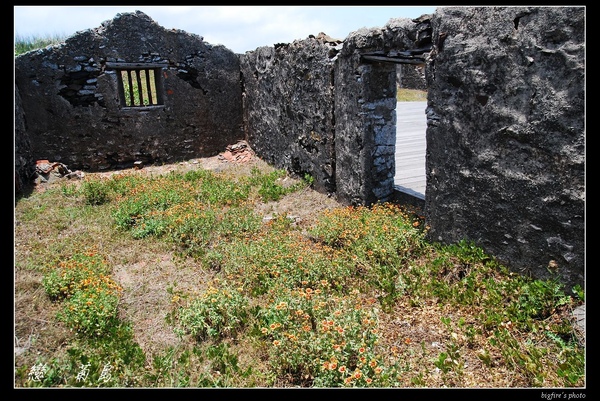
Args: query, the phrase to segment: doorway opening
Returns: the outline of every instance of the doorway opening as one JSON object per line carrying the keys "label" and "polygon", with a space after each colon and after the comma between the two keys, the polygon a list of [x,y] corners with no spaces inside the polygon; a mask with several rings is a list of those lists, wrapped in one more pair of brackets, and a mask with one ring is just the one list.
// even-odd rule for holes
{"label": "doorway opening", "polygon": [[396,138],[394,186],[396,191],[425,201],[426,179],[426,170],[425,166],[426,160],[426,132],[427,124],[426,120],[427,92],[424,70],[424,64],[399,64],[397,65],[396,82],[397,94],[396,115]]}
{"label": "doorway opening", "polygon": [[[426,183],[426,120],[427,90],[425,75],[425,59],[422,55],[427,49],[423,48],[401,52],[393,51],[386,53],[382,51],[362,55],[361,58],[375,67],[369,71],[374,76],[369,79],[370,84],[387,82],[388,86],[375,88],[374,91],[381,90],[381,100],[389,109],[390,113],[380,113],[379,117],[384,116],[385,121],[382,126],[391,127],[392,131],[380,136],[381,143],[375,135],[378,156],[386,152],[386,148],[393,148],[392,152],[385,155],[384,162],[379,156],[374,159],[373,171],[377,171],[380,177],[386,177],[390,182],[381,183],[379,190],[383,193],[388,193],[388,189],[392,191],[395,201],[424,207]],[[406,99],[405,94],[417,95],[417,97]],[[387,172],[382,170],[382,166],[388,168]],[[391,184],[393,188],[386,187]]]}

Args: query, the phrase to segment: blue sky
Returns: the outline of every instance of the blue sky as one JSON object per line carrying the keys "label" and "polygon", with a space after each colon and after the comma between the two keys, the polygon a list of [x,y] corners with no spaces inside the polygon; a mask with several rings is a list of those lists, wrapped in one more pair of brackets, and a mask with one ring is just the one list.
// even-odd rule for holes
{"label": "blue sky", "polygon": [[435,12],[436,6],[257,6],[150,6],[135,5],[131,6],[14,6],[14,34],[22,37],[69,36],[79,31],[99,27],[103,21],[113,19],[118,13],[140,11],[144,12],[160,25],[168,29],[175,28],[202,36],[206,42],[214,45],[221,44],[237,53],[244,53],[262,46],[271,46],[276,43],[289,43],[323,32],[334,38],[343,39],[352,32],[362,28],[382,27],[392,18],[416,18],[422,15]]}

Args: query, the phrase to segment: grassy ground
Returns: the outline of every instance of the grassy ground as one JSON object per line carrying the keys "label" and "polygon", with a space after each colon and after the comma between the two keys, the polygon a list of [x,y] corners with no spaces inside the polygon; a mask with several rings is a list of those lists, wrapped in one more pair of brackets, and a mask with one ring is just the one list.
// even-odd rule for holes
{"label": "grassy ground", "polygon": [[512,274],[469,242],[445,246],[424,241],[427,228],[419,211],[388,204],[365,208],[344,206],[310,188],[311,177],[293,178],[257,159],[237,166],[214,157],[180,164],[87,175],[80,182],[61,179],[37,186],[15,204],[15,341],[14,378],[16,387],[184,387],[253,388],[257,387],[502,388],[585,387],[585,344],[572,324],[572,310],[584,300],[582,289],[565,289],[553,281],[534,281]]}
{"label": "grassy ground", "polygon": [[425,101],[427,101],[427,92],[422,90],[398,88],[397,93],[397,101],[400,102]]}

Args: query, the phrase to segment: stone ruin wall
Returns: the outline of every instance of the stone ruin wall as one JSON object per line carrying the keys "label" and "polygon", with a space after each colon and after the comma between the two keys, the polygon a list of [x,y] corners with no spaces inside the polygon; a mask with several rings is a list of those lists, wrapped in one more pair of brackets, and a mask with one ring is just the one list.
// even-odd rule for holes
{"label": "stone ruin wall", "polygon": [[[212,46],[204,42],[201,37],[178,30],[165,30],[141,12],[120,14],[96,29],[79,32],[69,38],[62,44],[31,52],[15,59],[15,78],[21,97],[32,153],[36,158],[63,163],[70,168],[92,171],[132,167],[137,160],[146,163],[168,163],[216,154],[228,145],[243,138],[239,56],[222,46]],[[116,72],[107,67],[111,62],[164,65],[161,71],[164,94],[164,106],[127,110],[120,107]]]}
{"label": "stone ruin wall", "polygon": [[427,84],[425,74],[425,64],[419,65],[398,64],[397,67],[396,76],[397,88],[420,90],[427,91]]}
{"label": "stone ruin wall", "polygon": [[240,56],[244,91],[244,123],[246,139],[259,157],[278,168],[284,168],[301,177],[308,173],[314,178],[315,188],[322,192],[331,193],[336,192],[335,181],[335,141],[333,63],[332,57],[335,53],[335,45],[313,37],[305,40],[271,47],[263,47]]}
{"label": "stone ruin wall", "polygon": [[[446,243],[470,240],[514,270],[542,279],[556,273],[566,285],[584,284],[585,254],[584,7],[441,7],[432,15],[418,20],[392,19],[384,28],[364,29],[351,33],[341,44],[317,37],[234,55],[222,46],[212,47],[193,34],[160,28],[142,14],[118,16],[98,29],[74,35],[64,45],[16,59],[15,169],[25,174],[30,161],[41,158],[63,162],[73,168],[114,168],[146,156],[148,160],[165,162],[217,153],[244,137],[262,159],[296,174],[312,174],[317,190],[333,194],[345,204],[367,204],[394,198],[395,90],[398,73],[397,63],[365,61],[363,54],[388,53],[418,47],[428,40],[432,46],[425,67],[428,94],[427,121],[427,190],[424,208],[431,240]],[[165,71],[165,109],[131,116],[118,111],[115,80],[102,66],[103,60],[138,60],[156,56],[170,65]],[[83,107],[58,94],[66,78],[81,70],[91,69],[95,100]],[[20,93],[24,113],[17,106]]]}
{"label": "stone ruin wall", "polygon": [[585,97],[585,20],[583,7],[552,7],[462,8],[439,8],[432,21],[434,46],[428,68],[426,215],[432,240],[451,243],[467,238],[519,272],[542,278],[556,275],[569,284],[583,284],[585,257]]}

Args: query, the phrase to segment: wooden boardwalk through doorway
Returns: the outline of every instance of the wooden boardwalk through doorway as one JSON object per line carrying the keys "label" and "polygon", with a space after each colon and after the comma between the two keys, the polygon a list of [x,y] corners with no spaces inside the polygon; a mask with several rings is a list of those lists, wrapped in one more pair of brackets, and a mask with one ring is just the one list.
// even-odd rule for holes
{"label": "wooden boardwalk through doorway", "polygon": [[426,145],[426,116],[425,111],[427,102],[423,101],[421,102],[398,102],[397,107],[395,165],[395,177],[394,182],[396,190],[423,200],[425,199],[426,179],[425,161]]}

